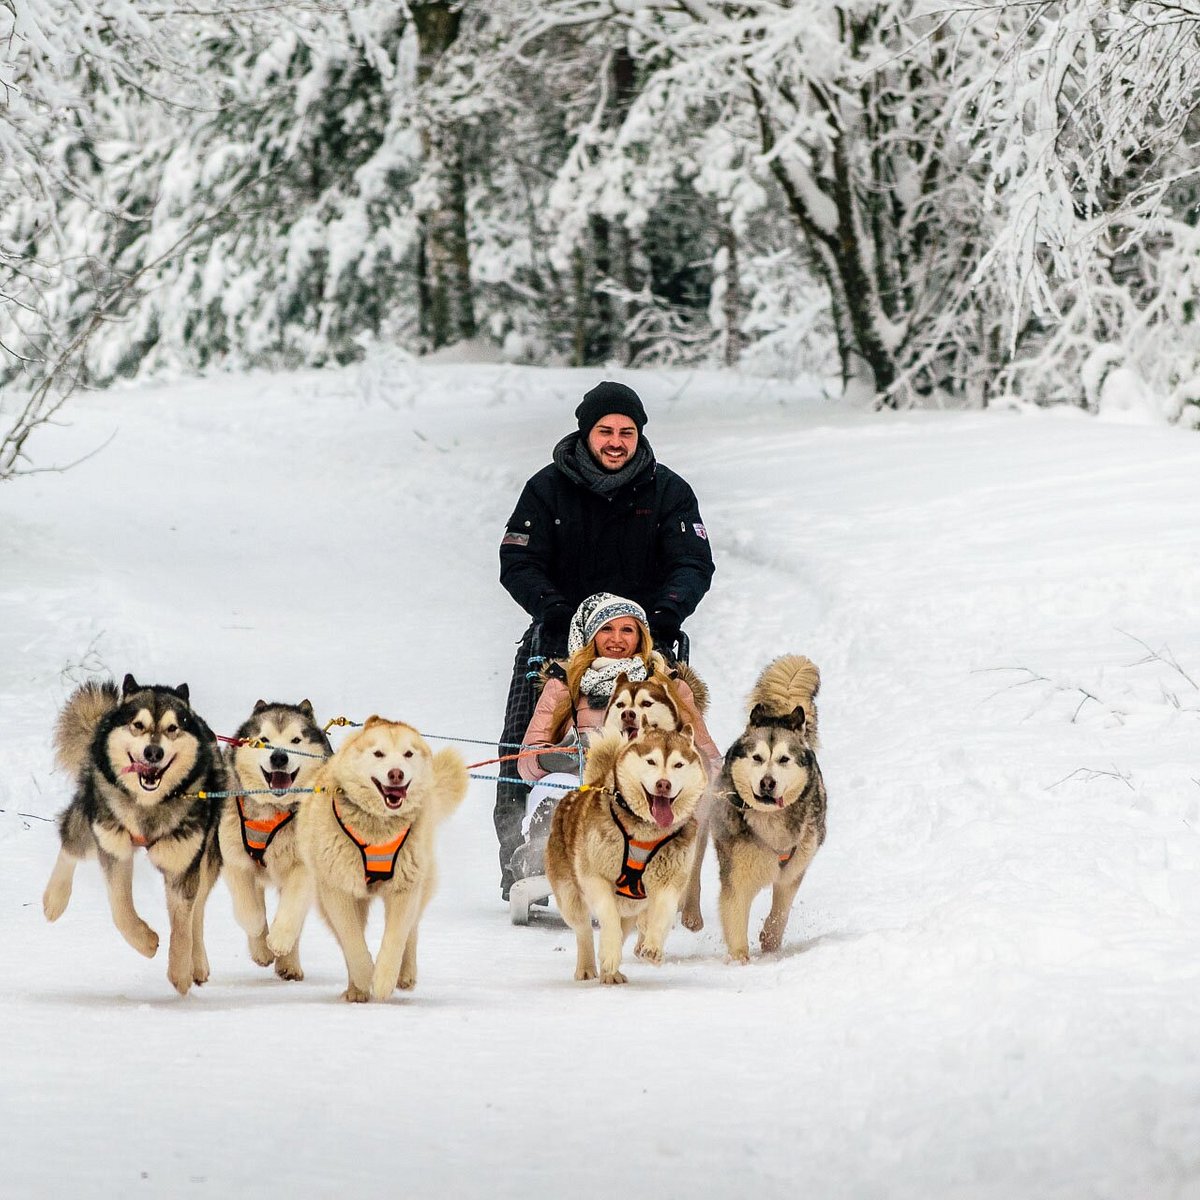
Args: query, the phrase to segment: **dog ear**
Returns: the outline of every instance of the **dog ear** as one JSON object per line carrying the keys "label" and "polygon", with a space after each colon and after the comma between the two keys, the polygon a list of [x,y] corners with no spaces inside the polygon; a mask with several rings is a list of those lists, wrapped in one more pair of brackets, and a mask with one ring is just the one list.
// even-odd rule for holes
{"label": "dog ear", "polygon": [[309,700],[306,698],[301,700],[298,706],[299,709],[307,718],[315,720],[315,715],[313,707]]}
{"label": "dog ear", "polygon": [[759,703],[754,706],[751,711],[748,722],[750,726],[757,726],[769,723],[771,716],[765,705]]}
{"label": "dog ear", "polygon": [[691,723],[685,723],[678,731],[680,735],[686,738],[694,747],[695,736],[695,732]]}
{"label": "dog ear", "polygon": [[623,686],[628,685],[630,681],[626,672],[622,671],[615,680],[613,690],[614,693]]}
{"label": "dog ear", "polygon": [[797,705],[785,720],[785,726],[796,732],[803,732],[806,722],[806,714],[803,705]]}
{"label": "dog ear", "polygon": [[122,683],[121,693],[123,698],[128,696],[139,690],[139,686],[132,673],[127,673]]}
{"label": "dog ear", "polygon": [[171,690],[185,702],[189,702],[190,689],[187,683],[182,683],[169,690]]}
{"label": "dog ear", "polygon": [[260,698],[255,703],[252,714],[257,714],[269,707],[268,703],[264,700]]}
{"label": "dog ear", "polygon": [[389,723],[386,719],[376,714],[371,714],[366,720],[363,725],[363,730],[368,729],[376,725],[385,724]]}

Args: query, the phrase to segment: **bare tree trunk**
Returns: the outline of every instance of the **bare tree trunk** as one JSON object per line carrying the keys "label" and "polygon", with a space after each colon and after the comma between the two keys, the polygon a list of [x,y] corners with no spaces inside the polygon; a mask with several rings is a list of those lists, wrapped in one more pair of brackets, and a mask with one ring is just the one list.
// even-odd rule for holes
{"label": "bare tree trunk", "polygon": [[[421,216],[421,245],[418,257],[421,273],[418,287],[421,333],[432,349],[476,336],[476,328],[470,272],[470,259],[466,207],[467,192],[462,133],[456,121],[440,112],[427,93],[428,116],[422,130],[427,180],[431,182],[434,199]],[[418,38],[417,83],[424,87],[458,36],[462,13],[451,0],[410,1]]]}
{"label": "bare tree trunk", "polygon": [[740,327],[742,316],[742,300],[740,286],[738,256],[738,243],[736,233],[731,224],[725,221],[721,233],[721,245],[725,252],[724,273],[724,293],[722,299],[722,308],[725,332],[724,359],[725,366],[736,366],[740,359],[742,348],[742,335]]}

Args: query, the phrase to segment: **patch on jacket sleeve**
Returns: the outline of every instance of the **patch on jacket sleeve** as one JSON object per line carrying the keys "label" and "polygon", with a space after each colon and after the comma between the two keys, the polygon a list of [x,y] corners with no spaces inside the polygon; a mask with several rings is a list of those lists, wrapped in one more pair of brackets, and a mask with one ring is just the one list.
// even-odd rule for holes
{"label": "patch on jacket sleeve", "polygon": [[524,546],[528,546],[530,538],[529,533],[523,533],[506,530],[505,534],[501,542],[501,546],[507,545]]}
{"label": "patch on jacket sleeve", "polygon": [[704,524],[700,523],[694,523],[693,526],[694,531],[697,536],[702,539],[707,540],[707,533]]}

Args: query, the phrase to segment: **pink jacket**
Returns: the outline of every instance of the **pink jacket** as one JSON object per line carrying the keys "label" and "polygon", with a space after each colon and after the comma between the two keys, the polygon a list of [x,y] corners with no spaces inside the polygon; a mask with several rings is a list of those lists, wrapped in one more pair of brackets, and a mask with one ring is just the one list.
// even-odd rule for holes
{"label": "pink jacket", "polygon": [[[561,680],[551,678],[546,682],[523,739],[524,745],[550,744],[553,714],[559,703],[567,694],[567,687]],[[692,692],[685,682],[676,678],[674,687],[685,713],[686,720],[692,724],[697,748],[709,762],[710,769],[719,770],[722,762],[722,757],[696,708]],[[576,730],[589,735],[602,727],[607,706],[607,698],[597,707],[593,707],[587,696],[581,694],[577,707]],[[517,769],[521,778],[534,783],[548,773],[540,766],[538,756],[530,754],[517,760]]]}

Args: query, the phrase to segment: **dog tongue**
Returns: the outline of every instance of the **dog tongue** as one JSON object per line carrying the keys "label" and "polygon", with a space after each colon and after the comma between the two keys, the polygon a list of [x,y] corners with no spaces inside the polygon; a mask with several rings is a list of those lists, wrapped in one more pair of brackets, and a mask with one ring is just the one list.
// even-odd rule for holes
{"label": "dog tongue", "polygon": [[673,811],[671,801],[660,797],[653,797],[651,801],[651,814],[655,822],[661,827],[669,827],[673,822]]}
{"label": "dog tongue", "polygon": [[271,771],[269,778],[269,785],[272,790],[285,790],[290,788],[292,781],[290,773],[283,771]]}

